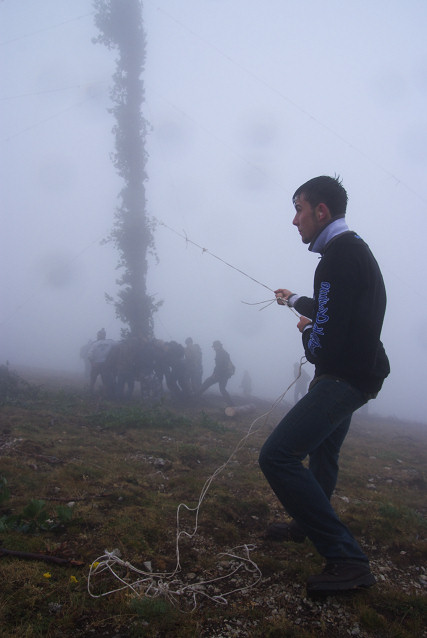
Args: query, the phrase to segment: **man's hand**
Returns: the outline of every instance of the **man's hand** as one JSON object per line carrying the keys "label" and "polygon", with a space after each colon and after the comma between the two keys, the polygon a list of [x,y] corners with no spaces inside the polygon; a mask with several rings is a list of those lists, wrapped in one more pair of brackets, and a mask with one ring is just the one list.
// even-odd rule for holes
{"label": "man's hand", "polygon": [[303,332],[304,328],[308,325],[312,323],[312,321],[306,317],[302,316],[301,316],[299,321],[297,325],[297,327],[301,333]]}
{"label": "man's hand", "polygon": [[278,289],[274,291],[275,296],[276,294],[277,303],[280,305],[286,305],[285,301],[286,302],[288,298],[294,294],[290,290],[284,289]]}

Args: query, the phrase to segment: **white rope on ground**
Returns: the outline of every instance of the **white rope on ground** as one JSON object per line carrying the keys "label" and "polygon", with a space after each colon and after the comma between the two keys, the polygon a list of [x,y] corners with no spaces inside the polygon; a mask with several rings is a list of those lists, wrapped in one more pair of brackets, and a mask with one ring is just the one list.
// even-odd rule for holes
{"label": "white rope on ground", "polygon": [[[178,504],[176,518],[176,540],[175,544],[176,562],[174,571],[153,573],[151,569],[141,570],[132,565],[129,561],[122,560],[118,551],[107,551],[91,564],[88,576],[88,592],[94,599],[128,589],[138,596],[153,597],[163,596],[174,605],[178,605],[178,600],[185,600],[192,605],[192,610],[196,609],[198,596],[203,596],[220,604],[227,604],[227,597],[236,592],[242,592],[255,586],[260,580],[262,576],[260,569],[250,557],[250,553],[257,546],[243,544],[219,555],[230,559],[230,568],[227,574],[194,583],[186,583],[176,576],[182,571],[180,545],[182,538],[193,539],[197,533],[200,508],[213,481],[228,465],[245,443],[247,439],[267,423],[267,419],[301,375],[301,370],[306,360],[302,357],[299,364],[299,370],[295,379],[273,403],[269,410],[255,419],[250,425],[246,434],[237,444],[228,458],[204,483],[196,507],[191,507],[183,503]],[[186,241],[248,278],[272,292],[271,288],[246,273],[198,244],[160,220],[153,218],[156,223],[165,227]],[[217,593],[217,583],[232,580],[239,571],[251,576],[252,582],[241,587],[233,587],[225,592]],[[100,593],[95,593],[92,586],[92,578],[106,573],[118,581],[119,586]],[[183,509],[196,515],[192,531],[182,530],[180,517]],[[294,308],[290,307],[286,300],[273,298],[266,301],[254,303],[242,302],[251,305],[265,304],[261,310],[275,302],[288,307],[299,317]],[[262,425],[255,429],[254,425],[264,418]],[[139,577],[132,582],[132,573]]]}
{"label": "white rope on ground", "polygon": [[[238,442],[228,458],[204,483],[196,507],[190,507],[182,502],[178,505],[176,519],[176,565],[172,572],[152,572],[150,564],[145,562],[146,570],[138,569],[129,562],[122,559],[118,550],[108,551],[92,562],[89,570],[87,587],[89,595],[94,598],[100,598],[127,589],[137,596],[150,598],[163,597],[175,606],[180,606],[181,601],[193,611],[197,608],[198,597],[203,597],[219,604],[228,605],[227,598],[237,592],[243,592],[256,586],[262,577],[261,571],[249,554],[257,547],[251,544],[244,544],[223,552],[217,556],[229,558],[229,568],[226,574],[193,583],[187,582],[177,576],[182,572],[180,542],[183,537],[193,539],[197,533],[200,508],[213,481],[228,465],[236,454],[244,445],[247,439],[266,425],[269,416],[280,403],[301,375],[302,366],[307,362],[303,356],[299,363],[299,368],[297,376],[281,395],[275,400],[269,410],[252,421],[246,434]],[[104,575],[118,581],[118,586],[96,594],[91,583],[93,579]],[[181,530],[180,514],[182,509],[195,513],[195,521],[192,531]],[[237,574],[250,578],[250,583],[236,587],[235,578]],[[218,592],[218,583],[232,582],[232,587],[224,592]],[[263,419],[262,424],[255,428],[256,424]],[[105,577],[101,584],[106,582]]]}

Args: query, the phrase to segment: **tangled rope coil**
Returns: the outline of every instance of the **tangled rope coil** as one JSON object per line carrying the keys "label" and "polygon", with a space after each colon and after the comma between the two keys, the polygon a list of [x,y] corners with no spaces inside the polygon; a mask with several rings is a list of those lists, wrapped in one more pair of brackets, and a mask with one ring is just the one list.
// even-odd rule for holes
{"label": "tangled rope coil", "polygon": [[[197,597],[204,597],[218,604],[227,605],[229,596],[237,592],[242,592],[253,587],[260,581],[262,574],[259,568],[251,558],[249,553],[256,547],[252,545],[241,545],[219,555],[219,557],[228,558],[229,568],[227,572],[217,577],[199,581],[195,583],[185,582],[176,576],[178,572],[164,573],[155,573],[148,570],[140,570],[127,561],[121,559],[118,550],[107,552],[91,564],[88,580],[88,593],[95,598],[100,598],[127,589],[131,590],[136,597],[162,597],[175,606],[181,606],[182,600],[192,612],[197,606]],[[91,582],[94,575],[98,576],[106,571],[121,584],[115,588],[99,593],[94,593]],[[250,577],[250,582],[244,586],[232,588],[225,592],[219,592],[217,584],[222,581],[235,579],[238,572],[244,572],[241,577]],[[136,574],[137,578],[132,583],[131,574]]]}
{"label": "tangled rope coil", "polygon": [[[280,403],[301,375],[302,366],[306,361],[304,356],[300,360],[298,373],[295,379],[275,401],[267,412],[259,416],[251,423],[247,432],[238,442],[229,457],[205,482],[200,493],[197,505],[193,508],[181,502],[177,507],[176,524],[176,565],[172,572],[153,572],[149,562],[144,563],[145,570],[139,569],[129,562],[121,558],[119,550],[107,551],[91,563],[87,584],[88,594],[95,599],[128,589],[137,597],[162,597],[175,606],[181,606],[181,601],[185,602],[190,611],[195,611],[200,596],[222,605],[228,604],[227,598],[236,592],[243,592],[255,586],[262,579],[262,572],[249,555],[257,546],[250,544],[243,544],[221,553],[217,556],[228,559],[226,574],[222,565],[219,569],[221,575],[194,583],[185,581],[178,576],[182,571],[180,556],[180,543],[183,536],[193,540],[197,532],[200,508],[213,481],[228,465],[249,437],[266,425],[269,416]],[[195,513],[195,521],[192,531],[187,531],[181,528],[180,514],[182,509]],[[92,582],[95,577],[99,579],[103,575],[101,582],[105,590],[95,593]],[[236,575],[248,578],[250,582],[236,587]],[[230,582],[232,587],[223,592],[218,591],[218,583]],[[110,588],[106,587],[112,578],[120,583],[117,587]],[[264,422],[255,429],[255,424],[262,420]]]}

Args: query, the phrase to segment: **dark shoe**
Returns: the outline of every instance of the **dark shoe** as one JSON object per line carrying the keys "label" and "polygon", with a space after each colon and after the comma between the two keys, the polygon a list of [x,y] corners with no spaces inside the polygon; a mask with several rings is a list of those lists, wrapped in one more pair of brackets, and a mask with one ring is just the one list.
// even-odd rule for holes
{"label": "dark shoe", "polygon": [[342,562],[344,563],[328,563],[325,567],[321,574],[310,576],[307,581],[307,593],[330,593],[332,592],[353,590],[361,587],[366,588],[374,585],[376,581],[374,576],[371,572],[368,564],[360,563]]}
{"label": "dark shoe", "polygon": [[298,543],[304,542],[306,536],[298,526],[294,520],[289,523],[284,522],[278,523],[273,523],[268,527],[264,536],[265,540],[282,541],[290,541]]}

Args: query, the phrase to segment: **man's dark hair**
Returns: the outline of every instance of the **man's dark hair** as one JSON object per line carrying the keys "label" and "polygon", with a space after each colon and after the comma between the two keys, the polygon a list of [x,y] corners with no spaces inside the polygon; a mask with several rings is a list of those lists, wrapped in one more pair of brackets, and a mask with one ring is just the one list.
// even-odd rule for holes
{"label": "man's dark hair", "polygon": [[295,204],[295,199],[303,195],[314,209],[318,204],[323,203],[327,206],[333,218],[345,217],[348,198],[347,193],[343,186],[339,177],[320,176],[311,179],[299,187],[295,192],[293,196],[293,201]]}

